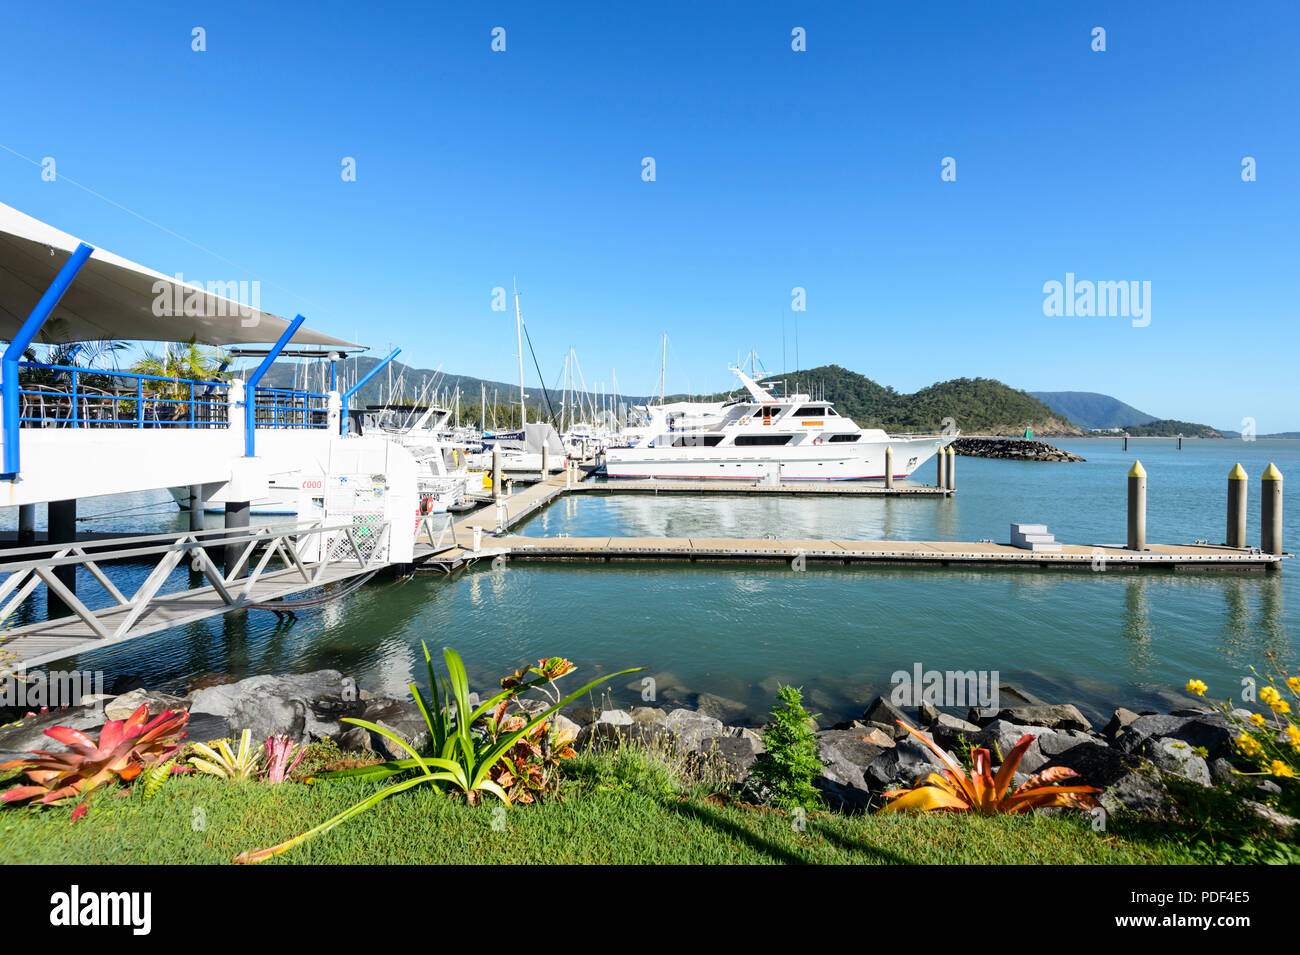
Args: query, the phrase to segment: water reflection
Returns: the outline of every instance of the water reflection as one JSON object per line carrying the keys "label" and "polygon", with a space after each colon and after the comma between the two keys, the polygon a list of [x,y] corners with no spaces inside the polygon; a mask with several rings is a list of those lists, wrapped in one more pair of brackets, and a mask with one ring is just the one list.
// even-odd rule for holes
{"label": "water reflection", "polygon": [[1125,587],[1122,633],[1130,648],[1130,665],[1135,675],[1149,671],[1155,660],[1153,637],[1147,593],[1149,579],[1145,574],[1132,573]]}

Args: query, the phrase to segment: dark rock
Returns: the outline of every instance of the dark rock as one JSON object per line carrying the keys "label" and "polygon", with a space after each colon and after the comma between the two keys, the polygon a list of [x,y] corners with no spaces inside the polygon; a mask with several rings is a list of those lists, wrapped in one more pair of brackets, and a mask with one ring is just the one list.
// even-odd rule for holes
{"label": "dark rock", "polygon": [[688,709],[680,708],[670,712],[664,725],[676,738],[679,749],[683,751],[698,749],[704,740],[723,735],[724,725],[720,720]]}
{"label": "dark rock", "polygon": [[[365,703],[362,718],[395,734],[418,753],[423,753],[432,742],[428,727],[419,708],[413,701],[390,698],[377,698]],[[381,734],[375,733],[366,749],[370,749],[391,759],[408,759],[411,754],[401,747]]]}
{"label": "dark rock", "polygon": [[635,707],[629,712],[635,722],[667,724],[667,712],[659,707]]}
{"label": "dark rock", "polygon": [[1178,775],[1207,787],[1212,784],[1210,771],[1205,760],[1194,752],[1192,747],[1184,741],[1168,737],[1146,739],[1138,751],[1151,760],[1156,767],[1162,771]]}
{"label": "dark rock", "polygon": [[1139,718],[1139,713],[1121,707],[1115,710],[1111,720],[1102,731],[1102,735],[1108,739],[1113,740],[1119,736],[1130,725]]}
{"label": "dark rock", "polygon": [[1046,702],[1031,692],[1015,684],[999,682],[998,698],[1001,705],[1011,706],[1028,705],[1046,705]]}
{"label": "dark rock", "polygon": [[570,717],[576,722],[584,725],[595,722],[601,712],[600,708],[588,706],[579,706],[573,708],[569,713]]}
{"label": "dark rock", "polygon": [[914,725],[904,712],[883,696],[877,696],[864,713],[861,720],[871,723],[876,723],[891,727],[898,731],[902,732],[896,721],[902,721],[910,725]]}
{"label": "dark rock", "polygon": [[1165,791],[1151,764],[1139,757],[1125,753],[1099,742],[1087,741],[1070,748],[1046,763],[1042,769],[1058,766],[1068,767],[1079,774],[1079,779],[1070,781],[1074,784],[1095,786],[1104,790],[1098,798],[1107,812],[1113,813],[1122,807],[1150,814],[1159,813],[1165,801]]}
{"label": "dark rock", "polygon": [[1047,704],[1043,705],[1025,705],[997,708],[972,708],[968,720],[983,727],[997,718],[1020,725],[1039,726],[1055,729],[1091,730],[1091,724],[1080,710],[1072,704]]}
{"label": "dark rock", "polygon": [[747,708],[743,703],[711,693],[700,693],[696,700],[695,709],[701,714],[715,718],[727,723],[741,722],[747,716]]}
{"label": "dark rock", "polygon": [[44,714],[39,714],[0,728],[0,751],[21,754],[33,751],[66,752],[69,748],[45,735],[44,730],[58,726],[65,726],[84,732],[93,737],[97,737],[97,730],[105,721],[102,707],[93,705],[82,706],[78,705],[54,710]]}
{"label": "dark rock", "polygon": [[1022,756],[1018,768],[1030,773],[1036,772],[1047,760],[1039,746],[1037,737],[1055,733],[1047,727],[1019,725],[1001,719],[997,719],[982,728],[980,732],[970,740],[972,747],[989,749],[994,764],[999,766],[1023,736],[1028,735],[1036,737],[1035,741],[1028,747]]}
{"label": "dark rock", "polygon": [[1231,726],[1225,716],[1213,714],[1184,717],[1157,714],[1141,716],[1132,722],[1115,740],[1115,745],[1125,753],[1139,752],[1144,742],[1151,737],[1170,737],[1187,743],[1194,748],[1203,748],[1210,759],[1222,757],[1229,758],[1233,755]]}
{"label": "dark rock", "polygon": [[854,731],[824,730],[817,733],[818,754],[824,765],[823,773],[814,783],[823,794],[829,807],[845,811],[863,811],[871,802],[871,792],[865,775],[867,767],[886,749],[861,739],[861,734]]}
{"label": "dark rock", "polygon": [[938,719],[940,712],[933,704],[923,701],[918,708],[918,719],[920,726],[929,727]]}
{"label": "dark rock", "polygon": [[140,688],[116,697],[105,703],[103,712],[107,720],[123,720],[129,717],[142,705],[147,705],[149,714],[151,718],[167,710],[181,711],[188,710],[189,702],[183,698],[160,692]]}
{"label": "dark rock", "polygon": [[945,713],[939,712],[930,726],[929,731],[937,743],[947,749],[952,749],[962,739],[970,740],[981,732],[981,727]]}
{"label": "dark rock", "polygon": [[873,792],[902,787],[910,787],[927,774],[933,772],[941,772],[945,767],[940,758],[916,738],[901,739],[893,748],[882,749],[866,768],[865,777],[869,787]]}
{"label": "dark rock", "polygon": [[712,738],[702,745],[699,751],[703,756],[717,759],[738,779],[747,774],[759,755],[760,750],[756,749],[752,740],[739,736],[722,736]]}
{"label": "dark rock", "polygon": [[231,684],[203,689],[196,694],[190,711],[195,714],[209,714],[225,718],[235,734],[250,728],[255,739],[261,740],[275,733],[286,733],[300,743],[335,736],[342,730],[337,720],[318,716],[318,709],[356,700],[355,684],[336,670],[323,670],[312,673],[277,676],[256,676]]}
{"label": "dark rock", "polygon": [[211,714],[201,713],[197,714],[190,712],[186,726],[187,734],[185,742],[208,742],[221,739],[229,739],[236,735],[232,732],[229,722],[224,718]]}
{"label": "dark rock", "polygon": [[372,734],[369,730],[358,726],[350,726],[338,734],[335,738],[337,744],[343,752],[373,752]]}

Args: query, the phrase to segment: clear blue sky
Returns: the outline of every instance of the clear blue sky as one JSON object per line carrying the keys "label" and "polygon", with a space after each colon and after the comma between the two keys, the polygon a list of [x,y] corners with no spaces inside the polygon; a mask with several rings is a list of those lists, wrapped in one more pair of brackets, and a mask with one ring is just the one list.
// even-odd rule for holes
{"label": "clear blue sky", "polygon": [[[127,3],[9,6],[2,18],[0,143],[66,176],[243,267],[241,271],[63,180],[42,183],[39,167],[0,149],[0,200],[122,255],[200,281],[262,277],[262,307],[383,350],[392,341],[412,364],[506,380],[516,377],[513,314],[491,311],[491,291],[518,276],[523,308],[549,386],[573,344],[587,377],[641,393],[657,387],[660,333],[670,335],[668,390],[730,388],[726,365],[752,346],[772,370],[794,366],[792,287],[807,288],[807,311],[798,316],[800,364],[839,363],[906,392],[957,375],[996,377],[1023,389],[1105,391],[1151,413],[1229,426],[1250,415],[1262,432],[1300,428],[1300,232],[1300,7],[1295,3],[820,3],[704,2],[639,4]],[[1045,317],[1042,286],[1070,272],[1082,279],[1151,281],[1151,325],[1138,329],[1125,318]],[[1241,181],[1242,157],[1256,157],[1258,181]],[[356,157],[357,182],[341,181],[342,157]],[[191,51],[192,27],[206,28],[207,52]],[[944,156],[957,159],[957,181],[940,181]],[[793,27],[807,29],[807,52],[791,51]],[[657,181],[642,181],[642,157],[656,158]],[[506,53],[490,50],[495,26],[506,28]],[[1106,53],[1091,50],[1094,26],[1106,28]]]}

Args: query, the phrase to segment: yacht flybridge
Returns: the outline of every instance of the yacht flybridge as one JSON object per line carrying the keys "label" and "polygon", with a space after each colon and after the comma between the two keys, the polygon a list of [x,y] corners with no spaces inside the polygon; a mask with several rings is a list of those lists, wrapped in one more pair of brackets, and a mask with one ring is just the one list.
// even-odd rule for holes
{"label": "yacht flybridge", "polygon": [[606,451],[606,471],[609,477],[775,480],[859,480],[885,477],[885,447],[892,447],[894,478],[905,478],[958,435],[890,435],[879,429],[865,429],[835,411],[833,403],[803,394],[778,395],[772,384],[764,383],[765,375],[751,377],[738,367],[731,368],[749,395],[726,402],[710,415],[670,415],[663,406],[650,408],[651,421],[637,445]]}

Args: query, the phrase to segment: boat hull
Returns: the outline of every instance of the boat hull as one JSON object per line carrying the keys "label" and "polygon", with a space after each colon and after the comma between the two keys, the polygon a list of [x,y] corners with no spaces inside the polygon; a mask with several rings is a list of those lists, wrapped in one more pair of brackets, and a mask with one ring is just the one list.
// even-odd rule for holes
{"label": "boat hull", "polygon": [[713,479],[802,481],[883,479],[885,475],[885,447],[892,446],[894,478],[906,478],[954,439],[947,436],[929,436],[839,445],[829,444],[783,448],[710,448],[704,447],[664,448],[644,447],[607,450],[605,457],[607,477],[618,478]]}

